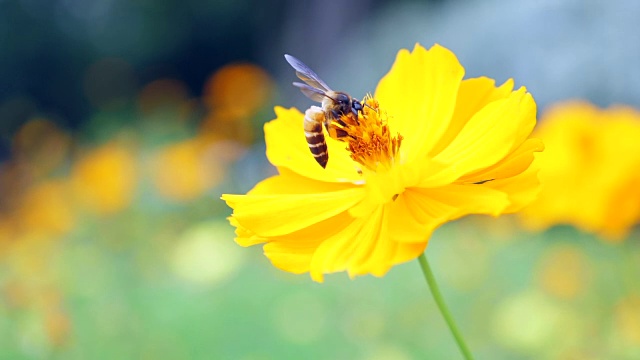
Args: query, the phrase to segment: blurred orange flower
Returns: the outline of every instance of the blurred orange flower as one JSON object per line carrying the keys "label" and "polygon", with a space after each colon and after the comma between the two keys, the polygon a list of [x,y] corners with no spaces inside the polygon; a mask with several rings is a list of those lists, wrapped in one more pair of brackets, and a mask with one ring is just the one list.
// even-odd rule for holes
{"label": "blurred orange flower", "polygon": [[137,183],[136,159],[132,150],[122,143],[110,142],[98,148],[89,151],[80,158],[72,169],[71,181],[76,198],[80,203],[98,214],[108,214],[120,211],[127,207],[132,201]]}
{"label": "blurred orange flower", "polygon": [[213,143],[204,140],[200,138],[194,138],[167,146],[159,151],[152,162],[152,173],[153,181],[160,194],[169,199],[177,201],[187,201],[195,199],[219,183],[223,176],[223,169],[219,164],[215,153],[211,151]]}
{"label": "blurred orange flower", "polygon": [[255,65],[246,63],[239,63],[224,66],[211,76],[204,88],[204,103],[210,109],[201,126],[202,134],[213,135],[218,139],[236,140],[243,143],[251,143],[254,139],[253,128],[250,122],[251,118],[263,107],[271,95],[273,84],[270,76],[261,68]]}
{"label": "blurred orange flower", "polygon": [[239,63],[226,65],[214,73],[205,85],[204,94],[204,102],[211,109],[226,109],[235,114],[234,117],[246,117],[252,115],[263,105],[270,95],[272,87],[272,81],[269,75],[261,68],[255,65],[247,63]]}
{"label": "blurred orange flower", "polygon": [[228,140],[235,141],[246,146],[251,144],[254,140],[255,135],[253,127],[248,118],[238,118],[232,109],[218,109],[208,114],[201,125],[201,134],[214,140],[221,141]]}
{"label": "blurred orange flower", "polygon": [[547,149],[541,158],[542,169],[540,175],[544,185],[539,198],[521,213],[524,223],[533,229],[542,229],[558,224],[571,224],[585,231],[598,234],[609,240],[620,240],[624,238],[632,226],[640,221],[640,145],[640,112],[627,107],[616,107],[603,110],[585,102],[569,102],[554,106],[546,112],[535,135],[545,141]]}
{"label": "blurred orange flower", "polygon": [[70,186],[67,181],[59,180],[48,180],[35,185],[27,189],[20,201],[15,214],[15,220],[18,221],[20,232],[38,235],[51,236],[61,235],[70,231],[75,224],[75,220],[74,211],[70,200],[71,196]]}

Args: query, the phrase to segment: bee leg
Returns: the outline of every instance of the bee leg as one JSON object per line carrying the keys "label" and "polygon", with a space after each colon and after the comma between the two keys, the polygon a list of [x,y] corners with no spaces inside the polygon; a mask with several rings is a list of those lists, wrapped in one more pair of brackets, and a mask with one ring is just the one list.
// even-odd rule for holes
{"label": "bee leg", "polygon": [[343,141],[345,137],[349,136],[348,132],[345,130],[337,126],[333,122],[325,120],[324,124],[328,134],[332,138],[336,140]]}
{"label": "bee leg", "polygon": [[[331,121],[336,122],[339,125],[344,128],[348,127],[348,124],[343,120],[343,116],[345,116],[348,114],[343,114],[335,110],[332,110],[331,114],[332,118]],[[329,118],[325,121],[325,125],[330,122]],[[356,118],[357,120],[357,115]]]}

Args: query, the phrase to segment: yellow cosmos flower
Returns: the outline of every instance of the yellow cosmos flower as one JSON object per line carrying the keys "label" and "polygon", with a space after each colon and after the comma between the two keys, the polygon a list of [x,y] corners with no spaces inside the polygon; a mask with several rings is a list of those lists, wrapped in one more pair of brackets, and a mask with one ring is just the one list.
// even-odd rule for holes
{"label": "yellow cosmos flower", "polygon": [[585,231],[598,234],[609,240],[622,240],[632,226],[640,221],[640,150],[640,112],[627,107],[616,107],[602,110],[586,102],[575,101],[556,105],[546,112],[536,135],[545,140],[548,148],[540,160],[543,169],[540,173],[544,186],[539,198],[521,213],[525,224],[533,228],[541,229],[557,224],[571,224]]}
{"label": "yellow cosmos flower", "polygon": [[327,136],[329,161],[325,170],[315,161],[305,140],[302,125],[304,115],[296,109],[275,108],[277,118],[265,125],[267,156],[270,162],[277,167],[279,174],[260,182],[246,195],[223,195],[222,199],[234,210],[229,222],[236,226],[237,242],[243,246],[265,243],[264,253],[276,267],[294,273],[310,272],[312,279],[321,282],[325,273],[347,271],[350,276],[369,274],[382,277],[393,265],[415,259],[423,252],[434,229],[445,222],[469,214],[497,215],[518,210],[534,198],[539,186],[533,161],[534,153],[543,149],[542,141],[528,138],[536,122],[536,104],[524,87],[513,91],[513,80],[497,87],[493,80],[484,77],[463,80],[464,70],[453,53],[437,44],[428,50],[417,44],[413,51],[401,50],[388,74],[380,81],[373,97],[365,100],[366,104],[356,123],[348,127],[349,141],[341,142]]}

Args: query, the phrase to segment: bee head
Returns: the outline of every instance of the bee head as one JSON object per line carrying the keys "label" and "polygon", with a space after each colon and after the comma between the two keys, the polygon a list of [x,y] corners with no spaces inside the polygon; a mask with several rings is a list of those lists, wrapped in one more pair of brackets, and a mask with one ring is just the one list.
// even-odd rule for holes
{"label": "bee head", "polygon": [[351,98],[346,94],[342,93],[337,93],[334,100],[335,100],[337,106],[339,111],[343,114],[347,114],[347,113],[351,112],[352,108]]}
{"label": "bee head", "polygon": [[357,120],[358,112],[359,112],[363,110],[363,106],[361,102],[356,99],[352,99],[352,103],[351,110],[354,115],[356,118]]}

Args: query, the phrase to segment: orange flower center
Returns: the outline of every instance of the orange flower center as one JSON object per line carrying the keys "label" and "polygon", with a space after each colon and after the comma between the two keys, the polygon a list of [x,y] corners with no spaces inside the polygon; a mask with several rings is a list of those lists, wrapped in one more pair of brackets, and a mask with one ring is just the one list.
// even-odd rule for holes
{"label": "orange flower center", "polygon": [[359,113],[358,120],[354,121],[353,114],[343,115],[341,121],[348,125],[342,128],[349,134],[343,140],[348,143],[347,150],[349,150],[352,159],[367,168],[373,171],[379,170],[381,166],[388,169],[392,166],[398,154],[403,137],[398,132],[395,137],[391,135],[388,125],[388,119],[386,113],[380,110],[378,101],[367,95],[363,101],[363,111]]}

